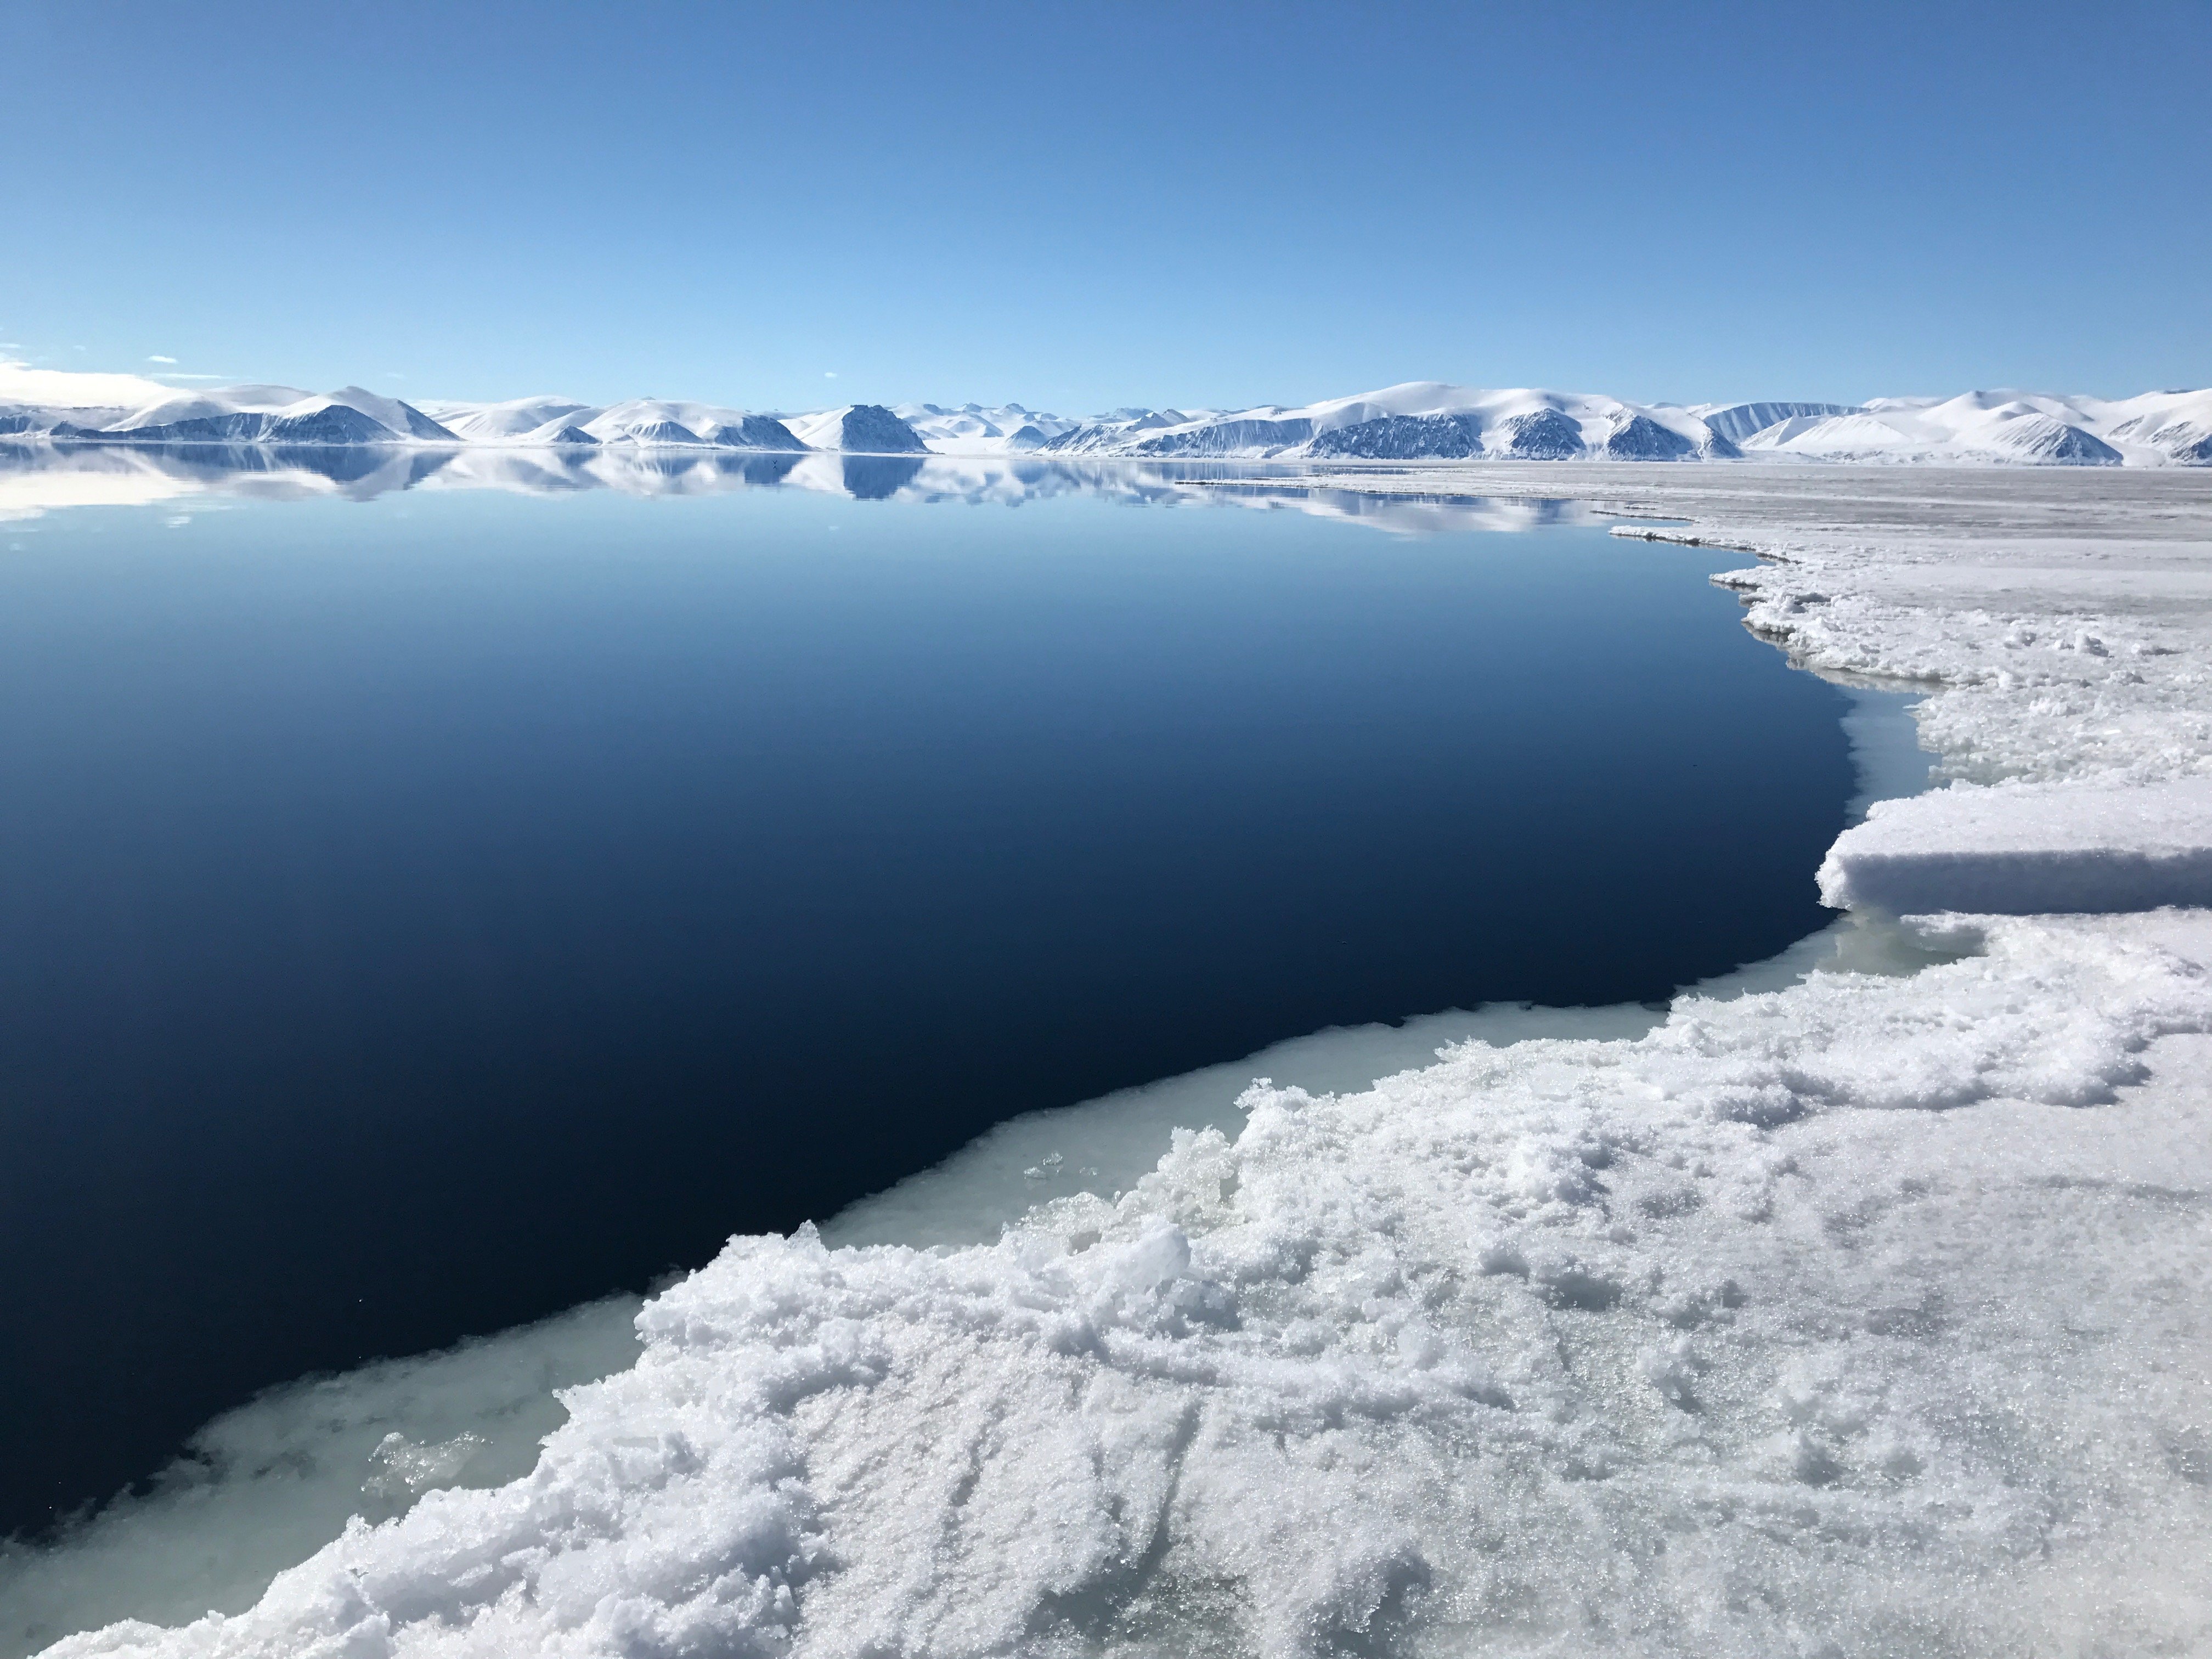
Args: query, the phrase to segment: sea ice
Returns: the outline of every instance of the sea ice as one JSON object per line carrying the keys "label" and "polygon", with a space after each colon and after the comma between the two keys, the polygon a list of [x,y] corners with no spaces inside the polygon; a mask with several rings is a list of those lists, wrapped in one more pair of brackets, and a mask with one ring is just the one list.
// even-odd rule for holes
{"label": "sea ice", "polygon": [[2212,777],[2153,784],[1960,786],[1908,800],[1876,803],[1868,821],[1846,831],[1832,847],[1819,872],[1824,902],[1838,908],[1878,908],[1898,914],[1951,910],[2010,914],[2138,911],[2166,905],[2212,907]]}

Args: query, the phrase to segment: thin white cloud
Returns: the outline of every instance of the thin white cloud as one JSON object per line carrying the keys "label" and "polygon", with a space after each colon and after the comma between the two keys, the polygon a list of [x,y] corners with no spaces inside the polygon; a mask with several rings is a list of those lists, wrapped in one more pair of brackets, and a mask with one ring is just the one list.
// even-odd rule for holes
{"label": "thin white cloud", "polygon": [[839,378],[836,371],[826,371],[823,378],[833,379]]}
{"label": "thin white cloud", "polygon": [[163,382],[178,381],[223,381],[232,377],[218,374],[203,374],[165,373],[155,374],[152,378]]}
{"label": "thin white cloud", "polygon": [[152,380],[131,374],[82,373],[38,368],[24,363],[0,362],[0,400],[70,408],[95,407],[118,404],[129,406],[152,402],[167,389]]}
{"label": "thin white cloud", "polygon": [[172,356],[156,354],[149,354],[147,360],[150,362],[175,366],[179,360]]}

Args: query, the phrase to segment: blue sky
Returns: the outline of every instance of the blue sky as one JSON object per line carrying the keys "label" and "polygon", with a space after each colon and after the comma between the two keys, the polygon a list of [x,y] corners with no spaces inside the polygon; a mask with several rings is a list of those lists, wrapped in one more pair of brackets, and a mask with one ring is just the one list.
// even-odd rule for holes
{"label": "blue sky", "polygon": [[82,5],[1,0],[0,355],[65,367],[373,387],[404,396],[690,397],[788,410],[859,399],[1014,400],[1076,414],[1118,404],[1294,403],[1416,377],[1601,391],[1632,398],[1861,397],[2005,385],[2112,394],[2212,381],[2212,223],[2203,128],[2212,101],[2212,7],[2196,0],[2104,5]]}

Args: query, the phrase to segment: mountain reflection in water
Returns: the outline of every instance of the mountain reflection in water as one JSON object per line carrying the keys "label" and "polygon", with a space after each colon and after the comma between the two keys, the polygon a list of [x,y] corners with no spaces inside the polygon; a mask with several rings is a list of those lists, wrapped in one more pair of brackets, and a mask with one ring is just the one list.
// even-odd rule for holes
{"label": "mountain reflection in water", "polygon": [[266,499],[342,498],[363,501],[407,489],[487,490],[538,496],[605,489],[632,496],[701,495],[778,487],[872,501],[894,499],[1015,505],[1028,500],[1083,494],[1155,504],[1225,501],[1249,507],[1286,507],[1399,532],[1522,529],[1603,521],[1585,502],[1440,495],[1381,496],[1307,485],[1302,468],[1284,465],[1117,461],[1086,463],[1011,457],[896,456],[624,447],[566,448],[203,445],[132,446],[0,442],[0,524],[71,506],[190,504],[194,497],[233,495]]}

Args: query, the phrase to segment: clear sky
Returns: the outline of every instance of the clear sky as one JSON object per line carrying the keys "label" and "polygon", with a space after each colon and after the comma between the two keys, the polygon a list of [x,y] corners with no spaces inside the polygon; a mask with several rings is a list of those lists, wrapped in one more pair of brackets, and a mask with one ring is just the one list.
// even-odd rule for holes
{"label": "clear sky", "polygon": [[64,368],[369,387],[406,397],[677,396],[786,410],[860,400],[1004,401],[1080,414],[1114,405],[1296,403],[1416,378],[1597,391],[1641,399],[1862,397],[2007,386],[2113,395],[2212,381],[2212,6],[2201,0],[2084,4],[1168,4],[879,5],[54,3],[0,0],[0,356]]}

